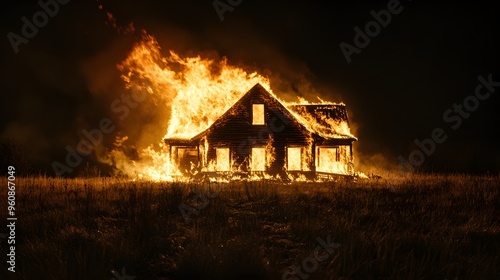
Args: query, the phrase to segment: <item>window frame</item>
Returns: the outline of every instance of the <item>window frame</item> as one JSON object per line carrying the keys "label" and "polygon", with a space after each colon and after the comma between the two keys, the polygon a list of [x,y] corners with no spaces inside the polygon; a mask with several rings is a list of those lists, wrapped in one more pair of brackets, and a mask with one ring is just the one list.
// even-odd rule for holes
{"label": "window frame", "polygon": [[[251,148],[250,159],[250,171],[253,172],[262,172],[266,171],[266,164],[267,154],[266,147],[258,146],[256,146]],[[263,164],[264,164],[262,170],[259,169],[259,170],[254,169],[254,163],[255,165],[254,156],[254,149],[257,150],[257,149],[262,150],[264,151],[264,155]]]}
{"label": "window frame", "polygon": [[[216,152],[215,161],[215,171],[226,172],[232,171],[231,170],[231,151],[229,147],[215,147]],[[224,169],[224,170],[218,167],[222,166],[222,163],[219,163],[219,150],[227,150],[227,168]],[[225,159],[224,161],[226,161]]]}
{"label": "window frame", "polygon": [[[286,148],[286,161],[287,171],[301,171],[303,170],[302,165],[303,147],[295,146],[289,146],[287,147]],[[290,156],[290,152],[289,154],[290,149],[298,149],[299,151],[299,168],[297,169],[290,169],[290,162],[289,164]]]}
{"label": "window frame", "polygon": [[[261,103],[255,103],[253,104],[252,105],[252,125],[266,125],[265,114],[266,109],[265,108],[265,104]],[[256,114],[258,110],[259,116],[256,115]],[[262,109],[257,109],[256,111],[256,108],[260,108]]]}

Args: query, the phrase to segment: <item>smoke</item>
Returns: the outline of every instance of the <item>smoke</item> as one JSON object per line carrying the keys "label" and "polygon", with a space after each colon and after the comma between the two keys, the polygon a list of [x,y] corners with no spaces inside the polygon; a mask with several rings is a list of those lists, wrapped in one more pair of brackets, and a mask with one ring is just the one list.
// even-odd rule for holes
{"label": "smoke", "polygon": [[[114,66],[108,61],[116,61],[116,50],[122,48],[122,43],[114,43],[86,63],[83,68],[88,81],[88,89],[99,103],[111,104],[108,113],[118,128],[112,142],[108,140],[102,149],[98,149],[97,159],[101,162],[114,166],[118,173],[134,176],[148,169],[155,171],[155,177],[162,170],[167,173],[169,168],[165,148],[161,142],[165,134],[182,134],[184,126],[183,119],[196,119],[208,126],[222,112],[217,112],[203,119],[201,108],[181,106],[184,111],[180,114],[173,115],[173,103],[180,105],[191,100],[204,99],[210,100],[214,108],[227,107],[257,82],[262,82],[260,74],[269,80],[271,89],[283,101],[296,102],[302,99],[312,102],[326,101],[343,102],[342,94],[334,90],[328,85],[319,83],[309,69],[301,62],[288,58],[281,52],[269,46],[254,34],[250,34],[240,43],[263,51],[248,57],[248,52],[238,52],[243,48],[234,46],[234,41],[222,40],[222,49],[236,50],[227,53],[227,59],[214,50],[187,49],[178,52],[196,55],[190,57],[167,50],[170,45],[163,32],[158,36],[164,40],[156,40],[155,36],[149,35],[146,31],[142,31],[141,36],[136,35],[127,56]],[[191,88],[190,95],[185,95],[185,90],[198,82],[188,80],[206,78],[206,88]],[[223,97],[229,92],[239,92],[239,96],[228,95],[229,99]],[[235,83],[230,80],[247,80],[248,83]],[[256,62],[251,67],[244,63],[248,60]],[[238,72],[235,74],[225,74],[226,69]],[[179,33],[176,29],[166,28],[170,32]],[[252,78],[247,74],[253,72],[258,75]],[[198,74],[207,65],[206,73]],[[217,94],[210,93],[215,85]],[[175,45],[185,45],[176,40]],[[369,162],[363,161],[363,166],[368,166]],[[355,132],[357,126],[351,122]],[[162,42],[168,48],[162,49]],[[197,129],[195,135],[203,130]]]}
{"label": "smoke", "polygon": [[[105,7],[101,7],[102,17],[89,30],[107,29],[88,35],[88,31],[76,32],[66,30],[53,36],[47,45],[38,45],[35,41],[26,46],[20,56],[7,65],[16,65],[2,70],[10,72],[20,80],[13,82],[3,76],[1,85],[22,97],[12,99],[14,105],[9,114],[15,116],[14,121],[4,124],[2,128],[2,139],[10,138],[24,145],[32,160],[40,162],[42,166],[48,166],[55,160],[63,162],[66,155],[65,147],[69,145],[74,150],[79,142],[86,139],[81,131],[97,129],[102,118],[110,118],[116,129],[110,134],[104,136],[102,142],[83,160],[95,164],[103,163],[130,168],[148,160],[154,162],[154,156],[162,152],[161,141],[168,129],[171,116],[171,105],[177,97],[174,86],[164,84],[154,84],[156,77],[146,77],[134,63],[141,59],[126,60],[131,51],[145,39],[141,27],[147,29],[157,38],[161,53],[151,55],[159,71],[163,71],[166,62],[161,59],[170,56],[169,50],[173,50],[182,58],[193,58],[199,56],[203,60],[214,60],[210,70],[213,75],[218,75],[222,64],[241,69],[247,73],[256,72],[269,80],[271,89],[283,101],[296,102],[300,98],[316,103],[319,97],[325,101],[340,102],[344,101],[341,91],[321,82],[304,62],[287,54],[246,22],[236,21],[234,25],[226,25],[224,32],[220,32],[220,26],[208,26],[202,30],[188,30],[171,23],[149,23],[146,19],[135,25],[112,15]],[[84,47],[65,50],[50,47],[60,40],[61,34],[77,42],[80,36],[96,41]],[[174,74],[181,70],[182,64],[171,63],[169,67]],[[27,77],[24,73],[27,68],[33,77]],[[238,40],[227,34],[238,33]],[[24,79],[35,82],[26,83]]]}
{"label": "smoke", "polygon": [[206,36],[217,42],[216,48],[222,50],[222,55],[226,56],[231,64],[241,67],[250,71],[256,71],[266,77],[270,80],[272,91],[282,100],[288,102],[297,102],[299,97],[307,100],[311,102],[317,102],[319,97],[328,101],[337,102],[342,102],[342,97],[337,90],[332,89],[331,85],[323,84],[313,73],[307,64],[299,59],[285,54],[284,50],[280,49],[270,42],[268,38],[261,34],[256,32],[248,23],[238,22],[232,27],[228,27],[227,33],[239,33],[240,35],[237,40],[215,29],[209,29]]}

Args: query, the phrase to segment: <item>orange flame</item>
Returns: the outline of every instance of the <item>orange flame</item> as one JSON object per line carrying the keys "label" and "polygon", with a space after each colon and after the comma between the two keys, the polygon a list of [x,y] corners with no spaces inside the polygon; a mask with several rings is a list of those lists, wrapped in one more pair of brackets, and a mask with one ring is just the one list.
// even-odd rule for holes
{"label": "orange flame", "polygon": [[[243,69],[228,65],[226,57],[219,62],[198,57],[183,58],[171,50],[168,57],[162,57],[159,46],[154,37],[145,34],[143,41],[137,44],[125,61],[118,67],[124,73],[123,78],[129,88],[145,89],[153,95],[155,99],[163,102],[171,108],[171,115],[165,138],[190,138],[207,128],[226,111],[249,89],[257,83],[261,83],[267,90],[271,91],[268,80],[255,72],[249,74]],[[221,69],[216,73],[211,69],[215,68]]]}
{"label": "orange flame", "polygon": [[[142,40],[134,46],[127,58],[117,66],[122,73],[122,78],[127,89],[147,92],[160,111],[170,108],[170,117],[164,121],[169,123],[164,138],[191,138],[207,128],[236,102],[255,84],[259,83],[271,92],[269,80],[255,72],[249,73],[240,68],[229,65],[226,58],[216,61],[199,57],[182,57],[171,50],[167,56],[162,55],[160,46],[154,37],[144,32]],[[101,155],[100,160],[114,166],[122,173],[129,176],[157,180],[168,180],[178,173],[175,166],[171,162],[165,145],[160,142],[160,149],[154,149],[152,145],[138,152],[139,161],[129,160],[125,153],[119,149],[114,149],[106,155]],[[127,141],[122,139],[120,143]]]}
{"label": "orange flame", "polygon": [[[168,118],[164,120],[168,125],[163,133],[165,138],[173,138],[188,139],[205,130],[238,101],[250,88],[259,83],[274,96],[271,90],[269,80],[255,72],[249,74],[243,69],[230,65],[225,57],[219,61],[195,57],[183,57],[173,51],[169,51],[166,55],[162,54],[160,46],[154,37],[144,32],[142,40],[135,45],[125,60],[118,65],[126,90],[146,92],[156,106],[150,110],[169,110]],[[131,160],[124,151],[128,136],[116,138],[115,148],[106,154],[100,156],[100,160],[112,165],[123,174],[135,178],[154,180],[170,180],[182,174],[170,156],[168,146],[161,142],[152,144],[137,151],[137,160]],[[292,171],[309,171],[308,162],[312,161],[312,153],[317,153],[316,164],[319,171],[350,174],[345,164],[350,158],[346,147],[313,151],[312,141],[308,147],[290,148],[290,155],[285,166]],[[352,137],[347,122],[333,123],[325,116],[319,117],[333,129],[328,129],[318,124],[317,120],[310,116],[289,110],[292,114],[311,131],[326,137]],[[250,171],[262,171],[274,161],[274,150],[271,138],[267,146],[253,148]],[[235,171],[232,163],[229,149],[216,149],[217,161],[204,164],[204,171],[218,170]],[[192,152],[187,148],[178,148],[175,154]],[[207,147],[200,147],[200,153],[207,153]],[[311,104],[302,100],[299,104]],[[322,104],[332,105],[321,100]],[[260,179],[254,175],[253,179]],[[297,178],[302,180],[303,176]]]}

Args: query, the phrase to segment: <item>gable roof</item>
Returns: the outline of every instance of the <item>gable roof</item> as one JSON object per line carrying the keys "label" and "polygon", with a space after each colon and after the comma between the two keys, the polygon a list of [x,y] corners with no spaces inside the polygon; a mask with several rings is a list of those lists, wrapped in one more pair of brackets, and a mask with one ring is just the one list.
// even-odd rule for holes
{"label": "gable roof", "polygon": [[345,104],[311,104],[289,105],[283,105],[274,95],[269,92],[261,85],[258,83],[244,95],[209,127],[195,136],[189,139],[174,139],[176,138],[165,139],[167,142],[188,143],[205,135],[221,124],[230,116],[238,113],[238,108],[249,99],[257,96],[263,98],[286,118],[293,122],[302,130],[325,139],[346,139],[357,140],[350,132],[345,108]]}
{"label": "gable roof", "polygon": [[289,121],[294,123],[301,130],[306,133],[311,133],[302,123],[300,123],[297,119],[276,97],[265,89],[261,84],[257,83],[244,95],[229,109],[221,116],[208,128],[204,131],[192,138],[192,140],[198,139],[211,131],[215,128],[224,123],[229,116],[238,114],[240,112],[239,108],[249,101],[256,98],[264,101],[268,106],[272,106],[274,110],[276,110],[285,118]]}

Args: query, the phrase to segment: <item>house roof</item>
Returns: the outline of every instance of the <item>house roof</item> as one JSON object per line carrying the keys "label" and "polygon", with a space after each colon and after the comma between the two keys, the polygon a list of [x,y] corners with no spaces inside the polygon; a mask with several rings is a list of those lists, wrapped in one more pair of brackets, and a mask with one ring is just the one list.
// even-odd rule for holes
{"label": "house roof", "polygon": [[224,120],[227,116],[235,113],[235,108],[246,98],[258,92],[269,97],[269,102],[277,102],[283,113],[288,116],[304,130],[320,137],[328,140],[332,139],[357,140],[352,134],[350,134],[346,110],[344,104],[300,104],[286,105],[280,102],[275,96],[263,88],[260,84],[257,84],[244,95],[229,109],[214,122],[210,127],[189,139],[185,139],[173,138],[164,140],[171,143],[186,143],[199,138],[207,133]]}
{"label": "house roof", "polygon": [[310,131],[326,139],[357,139],[350,132],[350,130],[346,108],[345,104],[323,103],[325,104],[296,104],[287,106],[288,109],[295,113],[295,117]]}

